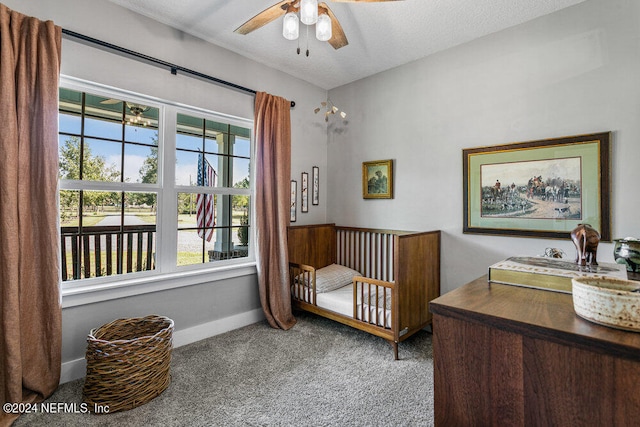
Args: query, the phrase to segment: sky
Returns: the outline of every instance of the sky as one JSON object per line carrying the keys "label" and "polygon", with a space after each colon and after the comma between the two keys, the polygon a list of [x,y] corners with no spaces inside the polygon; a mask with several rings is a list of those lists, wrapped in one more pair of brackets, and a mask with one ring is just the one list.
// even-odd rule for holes
{"label": "sky", "polygon": [[[85,118],[85,142],[90,148],[92,154],[103,157],[108,166],[114,165],[120,171],[122,143],[88,138],[91,136],[99,136],[105,138],[121,139],[122,133],[121,123]],[[157,130],[150,128],[126,125],[125,130],[125,140],[148,145],[126,144],[125,148],[124,177],[126,182],[139,182],[141,178],[139,172],[146,158],[151,155],[151,147],[155,145]],[[176,185],[187,185],[196,184],[198,167],[198,153],[176,150]],[[60,114],[59,125],[61,132],[80,133],[81,121],[79,116]],[[249,168],[249,159],[233,158],[233,184],[241,181],[248,176]],[[176,144],[178,148],[195,149],[201,148],[202,140],[198,138],[181,135],[176,135]],[[250,139],[236,137],[235,155],[250,157]],[[223,164],[215,154],[207,154],[206,159],[220,175]],[[206,150],[213,153],[217,152],[217,145],[214,140],[208,140]],[[61,136],[59,141],[61,146],[68,137]]]}
{"label": "sky", "polygon": [[581,179],[581,160],[578,156],[574,158],[568,158],[520,162],[497,164],[489,164],[481,165],[481,177],[482,181],[481,186],[493,186],[498,179],[502,185],[509,185],[513,183],[519,186],[526,185],[531,178],[535,176],[541,176],[544,181],[548,179],[557,178],[579,182]]}

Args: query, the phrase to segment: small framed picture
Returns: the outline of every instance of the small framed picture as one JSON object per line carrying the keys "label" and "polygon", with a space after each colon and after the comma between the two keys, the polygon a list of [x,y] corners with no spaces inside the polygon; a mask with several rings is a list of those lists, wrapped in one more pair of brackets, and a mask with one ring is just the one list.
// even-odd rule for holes
{"label": "small framed picture", "polygon": [[319,167],[315,166],[313,166],[312,171],[312,204],[315,205],[319,205]]}
{"label": "small framed picture", "polygon": [[296,222],[296,207],[297,187],[297,183],[295,180],[291,180],[290,201],[290,222]]}
{"label": "small framed picture", "polygon": [[309,209],[308,202],[308,173],[304,171],[301,175],[301,212],[306,213],[307,213]]}
{"label": "small framed picture", "polygon": [[389,160],[381,160],[377,161],[363,162],[362,169],[363,199],[389,199],[393,198],[393,162],[390,158]]}

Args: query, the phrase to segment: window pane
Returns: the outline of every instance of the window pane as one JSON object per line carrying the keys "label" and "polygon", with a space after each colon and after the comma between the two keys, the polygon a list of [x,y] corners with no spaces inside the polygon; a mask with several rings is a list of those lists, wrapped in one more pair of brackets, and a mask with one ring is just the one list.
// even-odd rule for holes
{"label": "window pane", "polygon": [[125,195],[124,220],[124,225],[155,225],[156,221],[157,193],[130,192],[126,192]]}
{"label": "window pane", "polygon": [[224,166],[227,160],[225,156],[211,155],[205,155],[204,160],[200,154],[178,150],[176,152],[176,185],[215,187],[221,187],[223,184],[223,174]]}
{"label": "window pane", "polygon": [[232,255],[233,258],[239,258],[248,256],[249,230],[250,230],[248,226],[243,227],[235,227],[231,229],[234,243],[234,251]]}
{"label": "window pane", "polygon": [[199,264],[203,263],[203,255],[204,251],[203,240],[198,235],[196,230],[178,230],[177,249],[177,266]]}
{"label": "window pane", "polygon": [[198,179],[197,184],[201,186],[210,187],[219,187],[223,186],[225,165],[227,162],[227,156],[211,155],[207,154],[205,157],[205,161],[201,169],[198,170]]}
{"label": "window pane", "polygon": [[157,193],[152,193],[125,192],[124,216],[124,240],[126,244],[123,248],[124,260],[124,265],[127,272],[139,271],[143,271],[155,268],[156,236],[156,230],[157,218],[156,214],[157,198]]}
{"label": "window pane", "polygon": [[60,193],[60,212],[61,238],[61,265],[62,279],[65,280],[73,279],[74,275],[79,276],[79,271],[74,271],[74,266],[79,266],[78,262],[79,258],[78,243],[80,204],[80,191],[61,190]]}
{"label": "window pane", "polygon": [[178,204],[177,208],[178,218],[178,227],[182,229],[185,228],[211,228],[216,225],[217,217],[217,209],[218,195],[191,193],[178,193]]}
{"label": "window pane", "polygon": [[250,139],[237,136],[233,139],[234,141],[233,155],[245,157],[250,158]]}
{"label": "window pane", "polygon": [[233,157],[233,187],[238,188],[250,188],[249,174],[250,160],[248,159]]}
{"label": "window pane", "polygon": [[213,138],[209,138],[205,139],[205,153],[224,153],[224,147],[225,135],[220,133],[219,133]]}
{"label": "window pane", "polygon": [[103,119],[122,123],[123,101],[113,98],[109,98],[86,93],[85,96],[85,116],[95,118],[101,118]]}
{"label": "window pane", "polygon": [[226,241],[228,246],[228,239],[223,238],[227,231],[214,228],[217,224],[219,208],[217,204],[218,195],[190,193],[178,193],[178,250],[177,265],[184,265],[199,264],[203,262],[208,262],[210,258],[214,257],[213,252],[221,250],[220,246]]}
{"label": "window pane", "polygon": [[250,196],[232,196],[232,225],[237,225],[241,226],[232,228],[232,236],[236,250],[244,251],[236,256],[248,256],[248,251],[247,247],[249,243],[250,229],[249,215],[250,201]]}
{"label": "window pane", "polygon": [[125,124],[125,140],[129,142],[136,142],[144,144],[158,146],[158,140],[157,119],[155,122],[146,126],[142,125]]}
{"label": "window pane", "polygon": [[192,230],[178,230],[177,247],[177,266],[198,264],[202,263],[202,246],[194,245],[193,243],[196,232]]}
{"label": "window pane", "polygon": [[115,182],[120,180],[121,172],[121,157],[122,143],[91,139],[85,139],[84,146],[82,180],[105,181]]}
{"label": "window pane", "polygon": [[204,123],[203,119],[183,114],[177,114],[177,132],[181,134],[200,136],[204,135],[203,131],[203,127]]}
{"label": "window pane", "polygon": [[85,117],[84,126],[84,131],[85,135],[118,140],[122,140],[122,123],[119,121],[110,121]]}
{"label": "window pane", "polygon": [[201,136],[195,136],[182,134],[178,133],[176,136],[176,147],[179,149],[186,149],[196,151],[202,151],[203,139]]}
{"label": "window pane", "polygon": [[208,135],[214,133],[220,132],[221,133],[229,133],[229,125],[225,123],[221,123],[210,120],[206,120],[206,125],[205,125],[207,132]]}
{"label": "window pane", "polygon": [[231,197],[232,211],[232,225],[249,225],[249,196],[242,196],[236,195]]}
{"label": "window pane", "polygon": [[59,90],[59,108],[60,112],[70,113],[80,115],[82,110],[82,94],[83,93],[69,89],[61,88]]}
{"label": "window pane", "polygon": [[73,136],[59,135],[58,139],[59,141],[59,175],[61,179],[78,180],[80,179],[80,138]]}
{"label": "window pane", "polygon": [[177,199],[178,201],[178,207],[177,211],[178,217],[178,228],[184,228],[195,227],[196,199],[196,195],[193,193],[178,193]]}
{"label": "window pane", "polygon": [[230,128],[230,133],[237,136],[238,137],[243,137],[247,139],[249,139],[251,134],[251,130],[247,128],[240,127],[231,125]]}
{"label": "window pane", "polygon": [[79,213],[80,193],[79,191],[65,190],[60,190],[60,223],[61,227],[77,227],[79,224]]}
{"label": "window pane", "polygon": [[179,150],[176,150],[176,185],[191,186],[197,185],[198,158],[198,154]]}
{"label": "window pane", "polygon": [[82,133],[81,132],[81,115],[63,114],[61,113],[59,116],[59,132],[78,134]]}
{"label": "window pane", "polygon": [[125,182],[157,183],[158,157],[158,151],[156,147],[143,146],[125,143],[124,174]]}
{"label": "window pane", "polygon": [[118,192],[87,190],[83,190],[82,195],[82,227],[84,231],[93,226],[121,226],[121,201],[122,193]]}
{"label": "window pane", "polygon": [[228,228],[216,228],[214,231],[215,244],[213,250],[209,251],[207,254],[209,262],[221,261],[231,259],[247,256],[248,254],[248,247],[240,244],[239,231],[240,227],[234,228]]}

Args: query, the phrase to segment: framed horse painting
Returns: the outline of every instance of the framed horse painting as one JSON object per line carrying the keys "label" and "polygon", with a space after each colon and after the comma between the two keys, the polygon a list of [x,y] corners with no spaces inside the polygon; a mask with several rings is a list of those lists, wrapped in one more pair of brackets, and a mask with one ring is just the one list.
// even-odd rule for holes
{"label": "framed horse painting", "polygon": [[463,232],[500,235],[566,239],[578,224],[589,224],[599,231],[604,241],[611,241],[610,212],[610,132],[466,149],[463,150],[463,192],[464,219]]}

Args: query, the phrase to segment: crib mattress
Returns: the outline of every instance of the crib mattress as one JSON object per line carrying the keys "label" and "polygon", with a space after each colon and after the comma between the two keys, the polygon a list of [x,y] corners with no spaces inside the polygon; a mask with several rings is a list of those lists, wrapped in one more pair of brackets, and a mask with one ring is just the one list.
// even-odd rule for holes
{"label": "crib mattress", "polygon": [[[353,317],[353,284],[328,292],[316,293],[316,305],[321,308],[329,310],[349,317]],[[386,328],[391,328],[391,320],[390,297],[386,303],[381,301],[378,305],[377,312],[377,323],[376,320],[376,305],[366,304],[366,297],[365,301],[364,320],[360,315],[362,302],[358,294],[358,319],[362,320],[382,326]],[[298,297],[296,289],[293,290],[297,298]],[[383,308],[386,304],[387,308]],[[388,290],[387,295],[390,295]]]}

